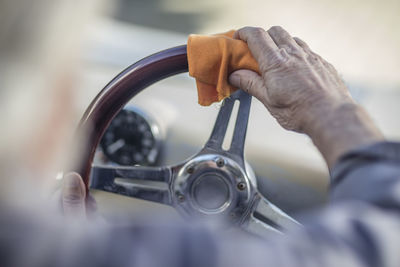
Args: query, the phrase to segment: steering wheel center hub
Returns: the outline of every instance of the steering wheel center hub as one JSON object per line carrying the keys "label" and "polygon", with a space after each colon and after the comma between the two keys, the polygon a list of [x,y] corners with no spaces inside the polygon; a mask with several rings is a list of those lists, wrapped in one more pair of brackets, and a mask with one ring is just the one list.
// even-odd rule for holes
{"label": "steering wheel center hub", "polygon": [[217,174],[207,173],[197,178],[193,185],[192,190],[192,195],[194,200],[197,204],[199,208],[206,212],[213,212],[224,209],[225,206],[229,205],[230,196],[231,194],[229,186],[223,177]]}
{"label": "steering wheel center hub", "polygon": [[195,157],[185,164],[180,170],[172,186],[175,193],[174,205],[179,211],[185,215],[193,216],[224,217],[238,220],[245,211],[255,191],[255,187],[242,167],[232,159],[228,157],[216,154],[203,154]]}

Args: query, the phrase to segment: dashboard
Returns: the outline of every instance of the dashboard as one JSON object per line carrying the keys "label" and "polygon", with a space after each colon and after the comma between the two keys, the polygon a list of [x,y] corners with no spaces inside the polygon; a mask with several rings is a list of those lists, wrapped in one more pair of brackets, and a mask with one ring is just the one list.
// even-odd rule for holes
{"label": "dashboard", "polygon": [[119,112],[117,116],[114,118],[104,134],[100,142],[100,148],[103,155],[103,163],[107,163],[107,162],[124,166],[155,166],[159,157],[162,142],[161,131],[159,126],[149,115],[139,108],[129,105]]}

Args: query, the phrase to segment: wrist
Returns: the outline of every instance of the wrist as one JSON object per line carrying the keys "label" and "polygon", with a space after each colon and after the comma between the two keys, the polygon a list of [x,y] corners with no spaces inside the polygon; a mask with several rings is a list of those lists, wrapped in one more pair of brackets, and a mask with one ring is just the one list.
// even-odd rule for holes
{"label": "wrist", "polygon": [[350,150],[365,145],[383,140],[384,138],[382,134],[364,109],[350,99],[339,103],[322,103],[319,109],[314,111],[310,110],[313,114],[304,125],[303,132],[310,136],[313,142],[317,147],[325,159],[330,170],[341,155]]}
{"label": "wrist", "polygon": [[315,101],[307,106],[305,111],[302,115],[302,132],[310,136],[318,135],[321,131],[325,131],[331,128],[342,126],[342,124],[347,124],[353,115],[359,112],[360,106],[353,101],[352,99],[348,99],[340,101],[334,101],[327,99]]}

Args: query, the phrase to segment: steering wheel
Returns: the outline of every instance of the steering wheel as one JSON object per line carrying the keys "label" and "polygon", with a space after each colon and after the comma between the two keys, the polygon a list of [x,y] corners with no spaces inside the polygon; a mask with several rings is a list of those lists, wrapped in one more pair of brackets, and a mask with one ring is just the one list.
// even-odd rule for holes
{"label": "steering wheel", "polygon": [[[111,121],[130,99],[153,83],[170,76],[188,71],[186,45],[165,50],[145,58],[128,67],[105,86],[88,107],[80,123],[79,129],[88,137],[86,145],[83,149],[82,162],[77,171],[83,178],[87,191],[91,188],[161,203],[173,207],[186,217],[203,218],[213,218],[224,221],[242,228],[257,235],[264,236],[272,232],[280,232],[287,228],[300,225],[296,221],[274,205],[259,193],[255,177],[246,165],[244,158],[244,146],[252,97],[240,89],[223,101],[210,137],[202,149],[196,154],[183,162],[173,166],[156,167],[92,166],[95,151],[102,136]],[[240,102],[230,148],[225,151],[222,146],[235,101]]]}

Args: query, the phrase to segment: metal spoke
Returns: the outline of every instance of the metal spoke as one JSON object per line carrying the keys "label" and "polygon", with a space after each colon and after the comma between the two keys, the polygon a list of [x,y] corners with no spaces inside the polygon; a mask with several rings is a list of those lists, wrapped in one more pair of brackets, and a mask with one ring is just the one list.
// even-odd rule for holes
{"label": "metal spoke", "polygon": [[244,229],[249,232],[255,235],[262,237],[268,237],[272,235],[270,234],[282,234],[282,232],[272,227],[257,219],[252,216],[251,216],[244,226]]}
{"label": "metal spoke", "polygon": [[232,111],[235,101],[240,101],[240,105],[236,120],[235,126],[233,134],[230,149],[226,152],[235,154],[243,158],[244,145],[246,136],[248,120],[251,104],[251,96],[242,90],[238,90],[237,92],[233,94],[228,98],[225,99],[221,107],[212,131],[211,135],[204,148],[207,149],[211,149],[215,151],[222,151],[222,146],[227,130]]}
{"label": "metal spoke", "polygon": [[170,191],[170,185],[172,178],[172,168],[166,167],[117,167],[93,166],[91,177],[90,188],[96,189],[142,199],[161,203],[171,205],[172,201]]}
{"label": "metal spoke", "polygon": [[277,233],[282,233],[284,230],[296,227],[302,226],[295,220],[277,207],[259,194],[257,194],[255,202],[253,209],[243,227],[248,231],[252,233],[260,236],[264,236],[269,235],[274,232]]}

